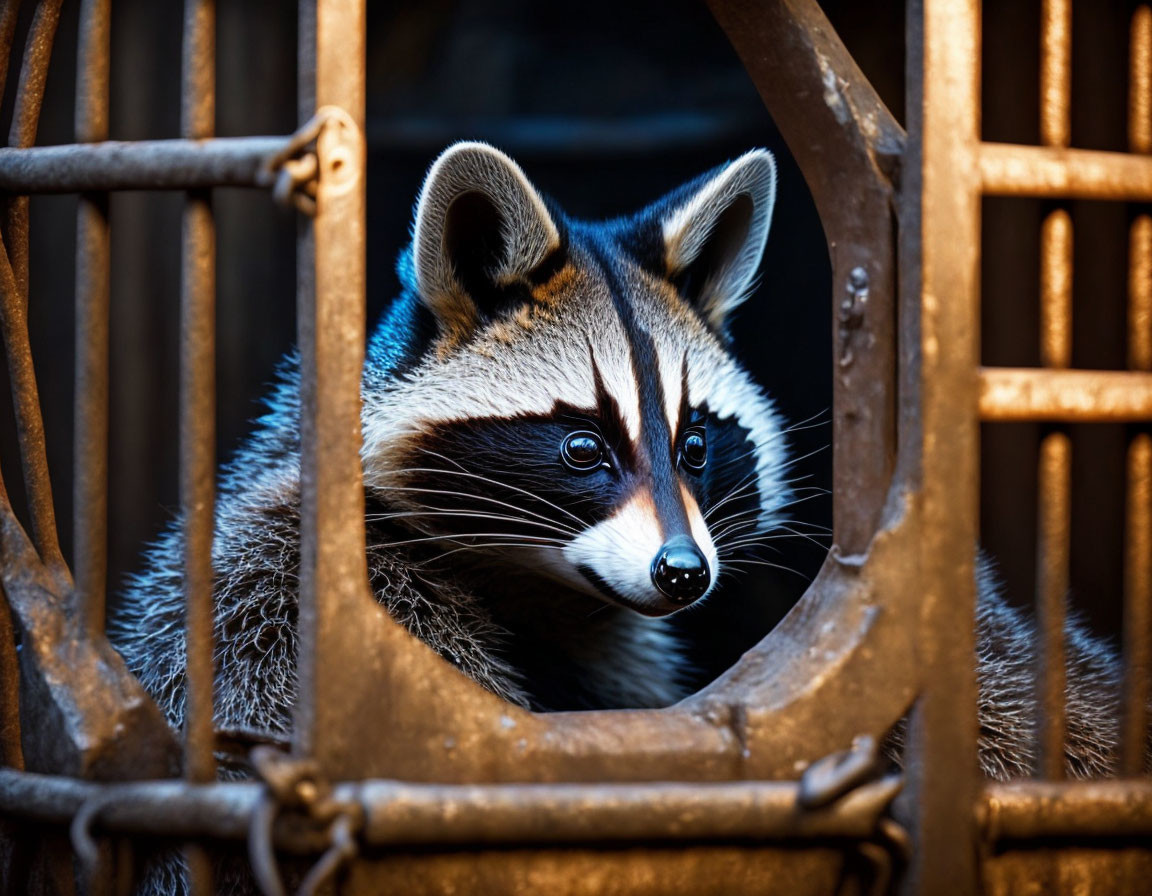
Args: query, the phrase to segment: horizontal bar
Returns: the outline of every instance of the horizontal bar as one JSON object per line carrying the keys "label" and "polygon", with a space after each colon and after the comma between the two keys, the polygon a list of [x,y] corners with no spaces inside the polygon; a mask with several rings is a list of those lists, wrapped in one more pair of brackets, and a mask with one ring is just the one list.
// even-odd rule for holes
{"label": "horizontal bar", "polygon": [[1066,422],[1124,422],[1152,420],[1152,374],[1142,372],[993,368],[981,368],[979,375],[979,417],[987,422],[1061,421]]}
{"label": "horizontal bar", "polygon": [[1127,153],[992,143],[982,143],[978,152],[982,191],[990,195],[1141,201],[1152,201],[1152,157]]}
{"label": "horizontal bar", "polygon": [[[360,839],[372,845],[427,845],[685,841],[868,839],[875,835],[877,822],[902,785],[899,777],[891,776],[861,786],[825,809],[800,809],[798,782],[440,785],[374,780],[336,785],[334,800],[360,805],[365,820]],[[0,768],[0,816],[65,825],[92,799],[99,799],[98,830],[186,838],[244,839],[248,836],[251,817],[266,789],[254,781],[195,784],[172,780],[106,784]],[[276,845],[291,852],[308,852],[324,848],[325,838],[285,819],[276,832]]]}
{"label": "horizontal bar", "polygon": [[1124,838],[1152,836],[1152,779],[1111,779],[1098,781],[1052,782],[1029,780],[991,784],[986,787],[979,810],[984,835],[991,842],[1040,838]]}
{"label": "horizontal bar", "polygon": [[191,189],[221,186],[263,186],[269,183],[261,173],[265,161],[289,146],[290,135],[197,140],[183,139],[125,142],[113,141],[16,149],[0,148],[0,191],[17,194],[94,192],[116,190],[148,190]]}

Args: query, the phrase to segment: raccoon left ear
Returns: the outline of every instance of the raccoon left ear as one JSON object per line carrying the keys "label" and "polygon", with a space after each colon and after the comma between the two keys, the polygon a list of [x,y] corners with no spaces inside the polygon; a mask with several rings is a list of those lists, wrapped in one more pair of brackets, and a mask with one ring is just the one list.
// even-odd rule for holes
{"label": "raccoon left ear", "polygon": [[539,193],[512,159],[494,147],[480,142],[461,142],[448,147],[432,165],[418,199],[413,234],[413,256],[418,293],[446,331],[467,335],[482,318],[498,313],[508,300],[508,287],[524,279],[561,245],[560,234]]}
{"label": "raccoon left ear", "polygon": [[776,194],[776,166],[770,151],[758,149],[747,153],[707,178],[663,216],[661,223],[666,267],[669,277],[687,299],[692,302],[715,330],[722,333],[729,313],[746,299],[753,289],[766,241]]}

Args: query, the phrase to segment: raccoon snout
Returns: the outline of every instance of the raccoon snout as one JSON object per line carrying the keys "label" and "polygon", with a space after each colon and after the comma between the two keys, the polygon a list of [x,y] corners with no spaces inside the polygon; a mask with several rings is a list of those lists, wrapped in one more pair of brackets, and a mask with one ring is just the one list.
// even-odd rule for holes
{"label": "raccoon snout", "polygon": [[698,599],[708,590],[711,576],[707,560],[694,541],[688,535],[677,535],[665,542],[651,565],[651,579],[660,592],[676,603],[686,605]]}

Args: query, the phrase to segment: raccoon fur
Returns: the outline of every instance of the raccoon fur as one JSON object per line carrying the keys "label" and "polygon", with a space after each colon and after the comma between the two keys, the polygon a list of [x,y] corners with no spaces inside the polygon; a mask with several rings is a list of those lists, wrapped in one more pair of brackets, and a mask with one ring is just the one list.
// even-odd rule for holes
{"label": "raccoon fur", "polygon": [[[789,521],[786,430],[773,403],[732,356],[727,336],[732,313],[753,290],[775,198],[776,168],[768,151],[755,150],[681,187],[633,216],[595,223],[571,219],[536,190],[511,158],[483,143],[459,143],[447,149],[431,167],[416,206],[412,243],[398,261],[402,290],[371,337],[362,379],[362,457],[367,507],[367,559],[374,595],[401,624],[466,674],[512,703],[538,710],[666,706],[686,695],[688,680],[667,617],[714,594],[721,576]],[[221,477],[213,545],[218,726],[287,738],[294,690],[299,511],[298,366],[287,361],[255,431]],[[1029,770],[1035,632],[1030,621],[1003,601],[985,568],[979,581],[980,762],[988,776],[1005,779]],[[185,686],[180,526],[174,524],[153,547],[125,593],[113,634],[125,658],[176,726],[182,721]],[[1108,648],[1073,623],[1069,630],[1068,770],[1078,776],[1108,773],[1117,736],[1118,663]]]}

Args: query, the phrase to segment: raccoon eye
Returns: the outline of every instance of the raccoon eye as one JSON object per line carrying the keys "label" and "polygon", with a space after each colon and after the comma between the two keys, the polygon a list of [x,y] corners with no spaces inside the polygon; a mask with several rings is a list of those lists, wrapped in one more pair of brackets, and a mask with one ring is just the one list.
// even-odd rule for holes
{"label": "raccoon eye", "polygon": [[576,431],[567,435],[562,442],[560,452],[562,460],[569,468],[579,471],[588,471],[598,468],[603,464],[605,453],[603,444],[599,436],[589,431]]}
{"label": "raccoon eye", "polygon": [[683,439],[681,449],[681,457],[685,465],[693,471],[699,471],[703,469],[707,460],[707,447],[704,432],[698,429],[688,430]]}

